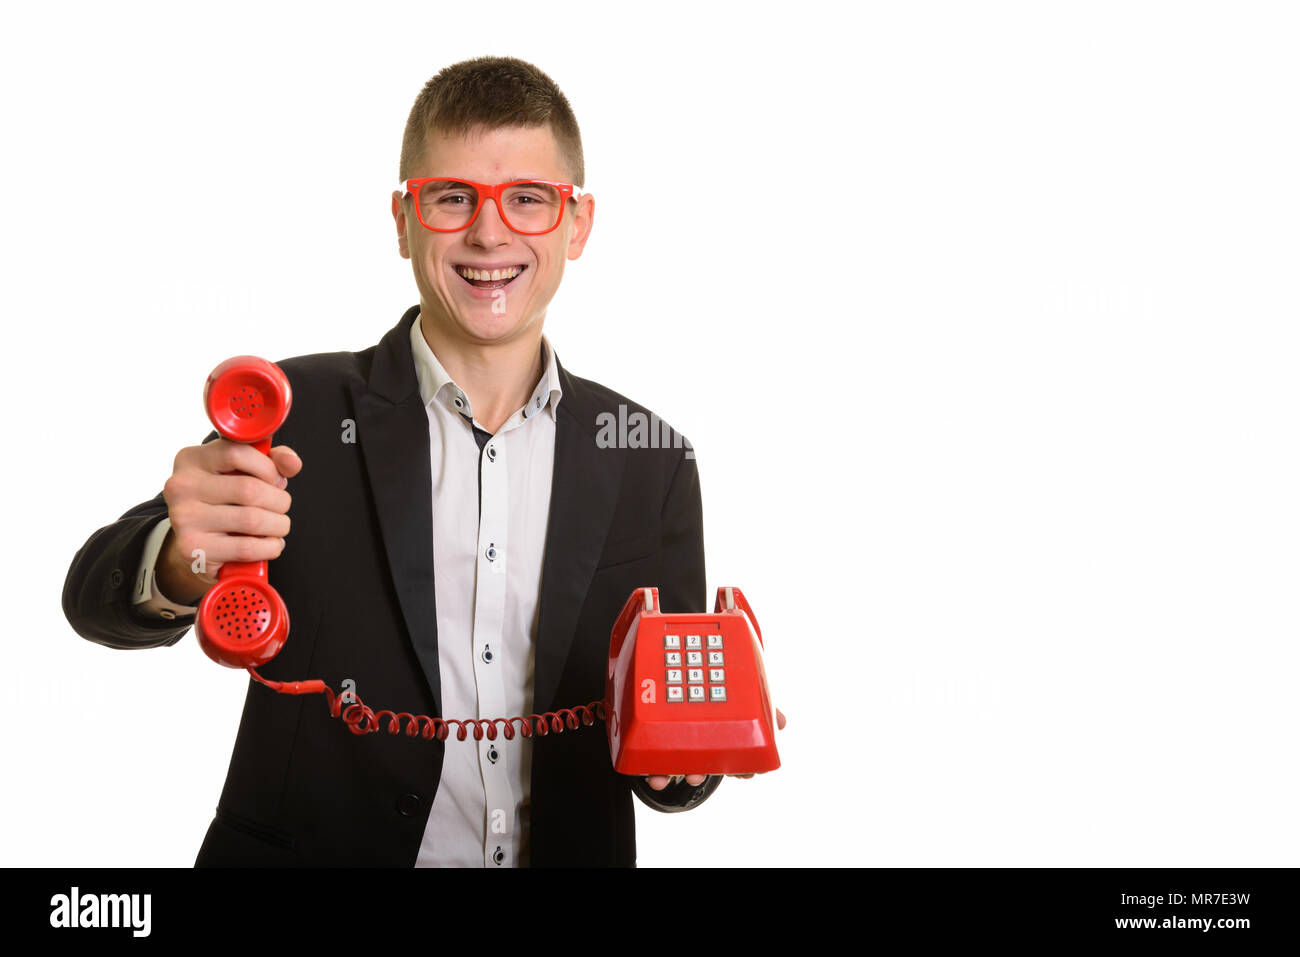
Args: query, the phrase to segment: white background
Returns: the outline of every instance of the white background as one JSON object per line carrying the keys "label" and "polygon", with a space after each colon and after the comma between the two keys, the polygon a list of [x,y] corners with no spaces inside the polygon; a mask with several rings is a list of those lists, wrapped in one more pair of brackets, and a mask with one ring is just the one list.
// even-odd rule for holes
{"label": "white background", "polygon": [[565,366],[647,404],[693,440],[703,480],[709,583],[743,586],[763,626],[775,702],[789,715],[778,773],[725,786],[691,814],[637,813],[640,864],[1282,866],[1297,864],[1297,450],[1298,24],[1283,3],[732,4],[424,4],[42,4],[4,12],[3,304],[13,383],[7,419],[6,677],[0,848],[6,865],[191,865],[223,784],[247,681],[207,662],[190,636],[171,649],[117,652],[80,640],[61,617],[59,594],[71,557],[93,531],[160,490],[176,451],[208,434],[199,399],[206,372],[231,353],[285,356],[372,346],[418,298],[388,210],[406,114],[424,81],[444,65],[478,54],[513,54],[538,64],[566,91],[581,123],[597,228],[551,306],[546,328]]}

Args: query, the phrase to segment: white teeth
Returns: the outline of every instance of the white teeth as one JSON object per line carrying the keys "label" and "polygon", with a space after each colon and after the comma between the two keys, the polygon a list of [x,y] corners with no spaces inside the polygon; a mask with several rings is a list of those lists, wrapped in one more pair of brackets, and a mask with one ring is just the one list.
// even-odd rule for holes
{"label": "white teeth", "polygon": [[523,266],[515,266],[503,269],[485,270],[480,270],[468,267],[456,267],[458,274],[467,279],[482,281],[494,281],[514,278],[523,271]]}

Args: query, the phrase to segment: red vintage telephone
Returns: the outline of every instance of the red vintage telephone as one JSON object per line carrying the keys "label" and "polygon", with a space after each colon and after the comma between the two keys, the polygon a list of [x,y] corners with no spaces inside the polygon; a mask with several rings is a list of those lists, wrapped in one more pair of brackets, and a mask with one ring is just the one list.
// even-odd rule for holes
{"label": "red vintage telephone", "polygon": [[[605,720],[615,771],[632,775],[695,773],[760,773],[778,768],[774,715],[761,658],[761,633],[753,613],[739,588],[720,588],[714,614],[661,614],[657,588],[638,588],[627,601],[612,630],[605,699],[574,708],[513,718],[450,719],[372,710],[353,693],[337,694],[321,680],[271,681],[255,670],[276,656],[288,638],[289,616],[283,600],[268,582],[267,562],[222,564],[215,584],[200,602],[194,627],[201,647],[218,664],[247,670],[253,679],[282,694],[325,694],[331,717],[341,717],[355,735],[381,731],[446,740],[454,727],[457,740],[545,735]],[[251,356],[237,356],[219,365],[210,375],[204,389],[204,406],[219,434],[232,441],[246,442],[269,456],[272,435],[287,419],[292,399],[288,379],[276,364]]]}
{"label": "red vintage telephone", "polygon": [[767,772],[781,766],[775,743],[776,723],[761,657],[761,630],[740,588],[719,588],[713,614],[662,614],[659,609],[658,588],[638,588],[628,599],[611,634],[605,703],[611,708],[606,726],[615,771],[632,775],[670,774],[673,768],[713,774]]}

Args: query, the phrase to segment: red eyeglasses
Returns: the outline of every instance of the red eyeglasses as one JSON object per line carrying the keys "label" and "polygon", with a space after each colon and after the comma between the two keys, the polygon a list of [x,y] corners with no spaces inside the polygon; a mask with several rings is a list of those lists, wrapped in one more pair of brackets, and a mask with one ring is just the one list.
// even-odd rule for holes
{"label": "red eyeglasses", "polygon": [[574,184],[536,180],[522,180],[494,185],[478,183],[447,177],[427,177],[407,180],[404,187],[412,196],[420,223],[426,228],[438,232],[456,232],[467,228],[475,222],[485,202],[490,199],[495,202],[503,221],[512,231],[526,235],[548,234],[559,226],[568,200],[577,198],[583,194]]}

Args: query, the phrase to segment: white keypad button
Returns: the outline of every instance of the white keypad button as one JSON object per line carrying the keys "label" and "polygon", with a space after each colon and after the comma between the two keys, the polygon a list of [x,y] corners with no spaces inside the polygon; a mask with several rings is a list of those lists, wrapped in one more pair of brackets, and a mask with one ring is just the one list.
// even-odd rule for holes
{"label": "white keypad button", "polygon": [[680,635],[665,635],[664,642],[665,649],[680,649]]}
{"label": "white keypad button", "polygon": [[667,688],[667,701],[672,702],[681,702],[684,700],[683,693],[683,688],[680,686],[671,686]]}
{"label": "white keypad button", "polygon": [[665,652],[665,665],[669,667],[676,666],[681,666],[681,651]]}
{"label": "white keypad button", "polygon": [[701,702],[705,701],[705,689],[701,686],[691,686],[689,689],[689,700],[693,702]]}
{"label": "white keypad button", "polygon": [[704,679],[703,676],[703,668],[689,668],[687,672],[688,683],[695,684],[702,684]]}
{"label": "white keypad button", "polygon": [[710,686],[710,700],[717,702],[726,702],[726,691],[725,687],[719,686]]}
{"label": "white keypad button", "polygon": [[725,680],[725,670],[721,668],[714,668],[709,670],[709,683],[723,683]]}
{"label": "white keypad button", "polygon": [[702,640],[700,635],[686,635],[686,647],[689,649],[700,649],[702,646]]}
{"label": "white keypad button", "polygon": [[724,653],[721,651],[710,651],[708,654],[708,662],[710,666],[720,666],[724,665]]}
{"label": "white keypad button", "polygon": [[680,684],[682,681],[682,671],[679,669],[668,669],[666,673],[666,683],[671,684]]}
{"label": "white keypad button", "polygon": [[717,634],[707,636],[707,647],[710,649],[720,649],[723,647],[722,640],[722,635]]}
{"label": "white keypad button", "polygon": [[703,665],[703,653],[699,651],[687,651],[687,665]]}

